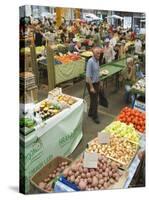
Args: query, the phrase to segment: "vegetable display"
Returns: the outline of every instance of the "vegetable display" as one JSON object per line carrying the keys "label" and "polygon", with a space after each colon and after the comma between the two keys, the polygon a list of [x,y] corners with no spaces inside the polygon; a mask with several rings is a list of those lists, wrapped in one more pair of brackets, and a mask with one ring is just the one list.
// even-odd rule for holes
{"label": "vegetable display", "polygon": [[116,136],[117,135],[110,135],[110,140],[109,144],[99,144],[98,139],[99,138],[96,138],[88,144],[88,146],[86,150],[88,152],[94,152],[99,153],[116,161],[120,163],[122,168],[127,168],[134,157],[138,149],[138,145],[129,141],[125,138]]}
{"label": "vegetable display", "polygon": [[69,163],[66,161],[61,163],[60,163],[56,169],[51,173],[43,180],[38,184],[39,188],[48,192],[50,192],[52,189],[52,185],[51,181],[58,176],[68,167]]}
{"label": "vegetable display", "polygon": [[145,129],[145,114],[141,112],[136,109],[128,108],[130,107],[126,107],[125,108],[124,107],[120,113],[121,114],[117,117],[117,121],[118,120],[127,124],[134,124],[132,125],[136,128],[135,129],[142,133],[144,133]]}
{"label": "vegetable display", "polygon": [[135,83],[132,87],[132,89],[137,90],[144,93],[145,91],[145,79],[140,79],[139,81]]}
{"label": "vegetable display", "polygon": [[80,56],[75,54],[68,54],[70,55],[65,54],[61,56],[56,56],[58,55],[54,56],[55,59],[64,64],[66,64],[70,62],[75,61],[80,59]]}
{"label": "vegetable display", "polygon": [[118,121],[115,121],[113,122],[105,128],[105,131],[109,133],[114,134],[121,137],[125,137],[129,139],[130,141],[134,142],[139,143],[140,137],[138,133],[134,127],[133,124],[130,124],[128,125],[122,122]]}
{"label": "vegetable display", "polygon": [[119,170],[119,165],[115,162],[103,156],[100,156],[99,155],[97,168],[84,168],[83,164],[83,160],[82,158],[78,160],[74,163],[70,167],[65,169],[63,173],[64,177],[66,177],[69,182],[74,183],[81,189],[79,190],[88,190],[86,191],[92,190],[107,189],[114,184],[119,181],[120,177],[123,175],[122,171]]}

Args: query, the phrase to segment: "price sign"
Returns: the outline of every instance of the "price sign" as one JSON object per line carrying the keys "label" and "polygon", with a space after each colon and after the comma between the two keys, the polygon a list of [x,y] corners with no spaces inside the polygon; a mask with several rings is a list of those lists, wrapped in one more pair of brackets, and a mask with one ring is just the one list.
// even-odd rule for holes
{"label": "price sign", "polygon": [[110,134],[106,132],[102,131],[104,132],[98,132],[98,142],[101,144],[108,144],[110,141]]}
{"label": "price sign", "polygon": [[84,152],[84,157],[83,164],[85,168],[97,168],[98,156],[98,154],[94,152],[92,153],[88,152]]}

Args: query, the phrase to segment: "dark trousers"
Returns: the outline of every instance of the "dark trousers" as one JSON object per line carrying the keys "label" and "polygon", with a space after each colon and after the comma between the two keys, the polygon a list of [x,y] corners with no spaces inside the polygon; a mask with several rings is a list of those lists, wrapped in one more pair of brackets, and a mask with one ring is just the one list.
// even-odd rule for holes
{"label": "dark trousers", "polygon": [[92,116],[93,119],[96,119],[98,116],[97,111],[99,99],[99,94],[100,82],[96,82],[98,83],[93,83],[93,86],[96,93],[94,93],[90,92],[90,87],[88,83],[86,83],[87,87],[90,97],[90,106],[89,110],[88,115]]}

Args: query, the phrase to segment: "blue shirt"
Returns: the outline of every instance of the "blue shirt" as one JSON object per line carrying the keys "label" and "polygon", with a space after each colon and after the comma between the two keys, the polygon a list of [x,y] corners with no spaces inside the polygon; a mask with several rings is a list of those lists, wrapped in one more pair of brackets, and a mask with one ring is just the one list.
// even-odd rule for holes
{"label": "blue shirt", "polygon": [[100,68],[99,65],[99,61],[96,60],[95,57],[93,57],[89,59],[87,63],[86,72],[86,77],[90,77],[93,84],[94,83],[99,82],[99,72]]}

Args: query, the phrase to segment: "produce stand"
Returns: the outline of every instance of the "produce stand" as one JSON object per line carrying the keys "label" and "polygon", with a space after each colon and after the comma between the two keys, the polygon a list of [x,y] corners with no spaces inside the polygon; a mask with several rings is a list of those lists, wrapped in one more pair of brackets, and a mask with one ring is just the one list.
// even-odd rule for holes
{"label": "produce stand", "polygon": [[[71,63],[65,64],[55,64],[55,79],[56,85],[62,83],[66,81],[71,80],[78,77],[83,73],[84,73],[85,61],[82,59],[79,60],[70,62]],[[47,64],[46,60],[40,61],[38,63],[39,70],[46,70]]]}
{"label": "produce stand", "polygon": [[25,186],[21,186],[27,190],[24,192],[29,193],[30,187],[30,177],[32,176],[51,159],[57,156],[67,156],[71,154],[79,143],[83,135],[82,131],[83,109],[84,111],[83,100],[76,98],[77,102],[50,118],[44,121],[44,123],[39,127],[35,127],[36,130],[25,136],[22,134],[20,134],[20,145],[21,143],[20,152],[20,159],[21,173],[20,171],[21,178],[20,182],[25,183]]}

